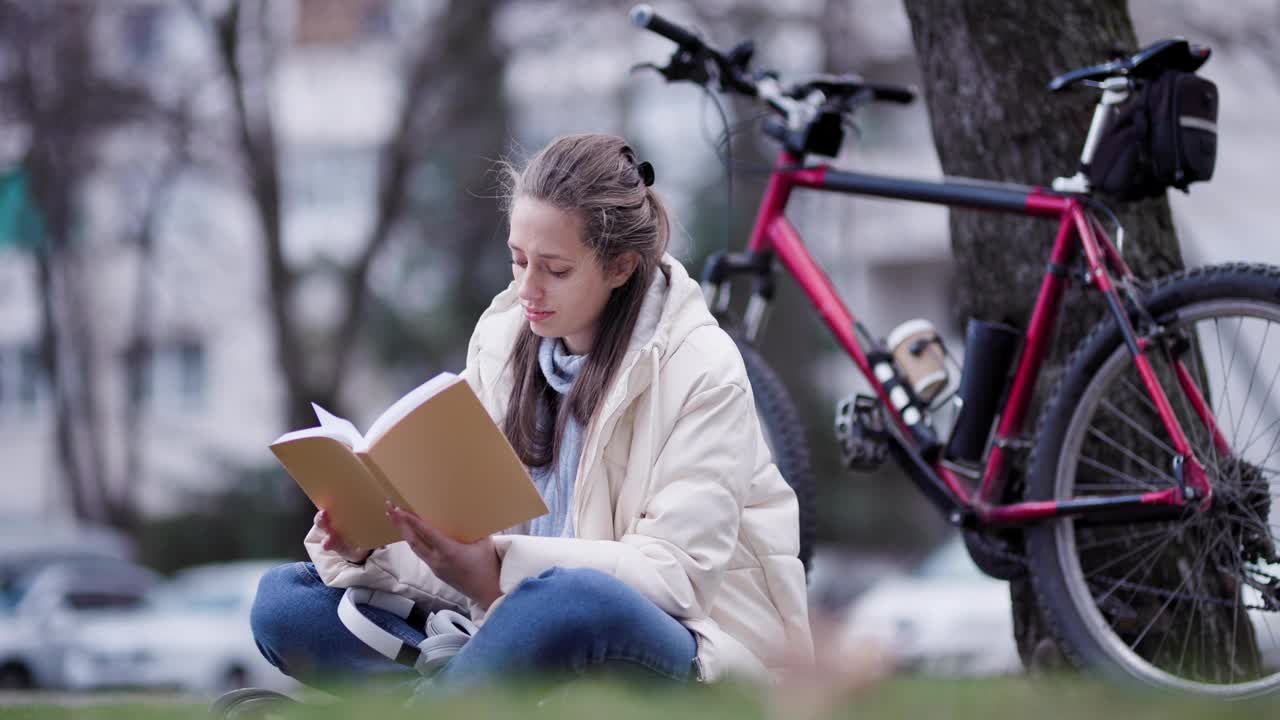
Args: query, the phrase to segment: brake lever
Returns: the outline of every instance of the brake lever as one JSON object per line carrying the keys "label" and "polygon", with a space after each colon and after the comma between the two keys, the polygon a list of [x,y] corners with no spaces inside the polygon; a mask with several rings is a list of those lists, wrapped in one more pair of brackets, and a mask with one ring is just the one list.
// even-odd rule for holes
{"label": "brake lever", "polygon": [[649,62],[639,63],[631,67],[631,72],[647,69],[658,71],[668,82],[688,81],[705,86],[712,78],[706,68],[707,60],[701,53],[696,53],[680,48],[675,51],[666,65],[662,66]]}

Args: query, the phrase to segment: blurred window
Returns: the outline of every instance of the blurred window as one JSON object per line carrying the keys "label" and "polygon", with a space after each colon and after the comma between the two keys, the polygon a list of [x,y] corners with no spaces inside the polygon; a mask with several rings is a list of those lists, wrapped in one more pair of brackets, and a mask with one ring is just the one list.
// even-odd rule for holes
{"label": "blurred window", "polygon": [[156,609],[216,613],[232,612],[244,605],[245,597],[225,589],[183,587],[181,583],[175,583],[155,589],[149,596],[148,601],[151,607]]}
{"label": "blurred window", "polygon": [[353,44],[371,35],[377,35],[389,29],[388,0],[301,0],[295,30],[295,40],[299,45],[322,46],[340,46]]}
{"label": "blurred window", "polygon": [[155,345],[138,345],[126,352],[124,361],[131,400],[141,406],[156,410],[197,411],[204,407],[207,391],[207,364],[204,346],[199,340],[186,339]]}
{"label": "blurred window", "polygon": [[121,610],[136,609],[144,606],[144,598],[141,594],[128,593],[93,591],[74,591],[68,593],[64,599],[65,606],[70,609],[80,611],[111,610]]}
{"label": "blurred window", "polygon": [[310,144],[294,147],[286,154],[285,187],[294,208],[299,210],[318,209],[326,212],[358,206],[368,201],[369,189],[377,187],[377,153],[368,146],[356,146]]}
{"label": "blurred window", "polygon": [[17,396],[19,404],[23,407],[29,409],[34,409],[38,402],[44,377],[38,350],[33,346],[28,345],[18,349],[18,371],[19,379],[17,387]]}
{"label": "blurred window", "polygon": [[176,349],[178,378],[180,394],[187,404],[197,405],[202,402],[205,392],[206,371],[204,350],[201,344],[193,341],[182,342]]}
{"label": "blurred window", "polygon": [[15,345],[0,345],[0,416],[28,416],[33,414],[40,408],[45,396],[45,376],[37,348],[31,344]]}
{"label": "blurred window", "polygon": [[12,612],[19,604],[30,586],[33,573],[29,572],[21,573],[8,572],[0,575],[0,612]]}
{"label": "blurred window", "polygon": [[159,52],[161,39],[161,7],[148,5],[140,5],[127,9],[123,14],[121,30],[124,49],[128,61],[135,65],[144,65],[153,61]]}

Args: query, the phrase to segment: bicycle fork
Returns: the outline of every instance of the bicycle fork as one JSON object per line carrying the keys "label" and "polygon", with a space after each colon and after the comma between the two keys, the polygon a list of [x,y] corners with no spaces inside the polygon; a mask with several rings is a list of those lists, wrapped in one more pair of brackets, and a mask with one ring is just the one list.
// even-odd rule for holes
{"label": "bicycle fork", "polygon": [[771,252],[748,251],[744,253],[716,253],[707,258],[701,280],[701,284],[707,305],[718,318],[728,313],[730,301],[730,281],[737,276],[747,274],[753,276],[753,286],[743,320],[743,332],[747,342],[755,342],[767,318],[769,308],[775,292],[775,281],[773,277],[773,256]]}

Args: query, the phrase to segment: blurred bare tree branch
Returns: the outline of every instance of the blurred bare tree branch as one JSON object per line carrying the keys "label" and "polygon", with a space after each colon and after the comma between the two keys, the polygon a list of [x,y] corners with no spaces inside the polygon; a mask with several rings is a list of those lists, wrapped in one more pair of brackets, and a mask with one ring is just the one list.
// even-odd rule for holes
{"label": "blurred bare tree branch", "polygon": [[130,124],[162,124],[172,119],[169,110],[156,103],[144,88],[105,73],[95,55],[93,28],[96,10],[90,2],[70,1],[52,4],[30,0],[0,0],[0,42],[7,55],[0,78],[0,124],[25,130],[29,138],[20,164],[31,180],[32,194],[42,216],[44,232],[33,251],[38,280],[42,322],[40,354],[54,397],[54,431],[60,475],[75,518],[127,527],[135,521],[134,480],[125,473],[113,474],[104,442],[103,424],[110,422],[99,401],[101,394],[95,355],[102,348],[89,290],[93,267],[85,249],[93,242],[92,231],[78,224],[82,192],[89,178],[98,170],[99,145],[108,133]]}
{"label": "blurred bare tree branch", "polygon": [[[309,342],[293,301],[304,270],[290,265],[285,258],[280,147],[268,97],[275,53],[266,27],[266,3],[261,0],[233,0],[224,12],[206,18],[233,98],[238,151],[244,162],[247,186],[260,226],[270,294],[270,315],[280,375],[287,388],[286,417],[293,428],[312,421],[311,401],[341,408],[343,381],[347,377],[368,303],[370,270],[398,228],[410,218],[408,189],[415,171],[425,162],[434,161],[475,125],[493,127],[489,116],[496,117],[503,137],[507,131],[507,118],[499,86],[503,61],[493,48],[494,17],[499,1],[451,2],[436,16],[426,16],[404,44],[404,85],[394,131],[380,148],[374,220],[354,259],[339,269],[342,314],[317,342]],[[468,254],[448,245],[450,237],[471,242],[475,235],[455,226],[431,236],[445,246],[434,248],[443,258],[466,258]],[[464,262],[463,278],[471,275]]]}

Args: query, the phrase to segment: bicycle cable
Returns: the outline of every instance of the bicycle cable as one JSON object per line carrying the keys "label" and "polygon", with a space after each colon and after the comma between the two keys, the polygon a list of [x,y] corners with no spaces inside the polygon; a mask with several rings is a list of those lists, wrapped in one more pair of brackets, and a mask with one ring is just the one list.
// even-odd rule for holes
{"label": "bicycle cable", "polygon": [[[719,99],[714,92],[704,84],[699,84],[705,96],[710,98],[719,113],[722,123],[722,132],[721,137],[725,138],[723,143],[718,142],[713,145],[713,149],[721,163],[724,170],[726,185],[725,217],[724,228],[724,252],[729,253],[732,248],[733,190],[732,132],[727,115]],[[725,146],[722,154],[720,148],[721,143]],[[704,123],[704,139],[710,140],[706,136]]]}
{"label": "bicycle cable", "polygon": [[1089,196],[1081,196],[1081,199],[1090,207],[1103,213],[1109,217],[1116,229],[1116,248],[1119,253],[1123,253],[1124,238],[1125,232],[1123,226],[1119,220],[1117,215],[1106,205],[1094,198]]}

